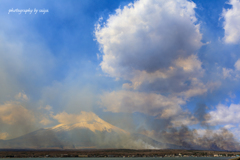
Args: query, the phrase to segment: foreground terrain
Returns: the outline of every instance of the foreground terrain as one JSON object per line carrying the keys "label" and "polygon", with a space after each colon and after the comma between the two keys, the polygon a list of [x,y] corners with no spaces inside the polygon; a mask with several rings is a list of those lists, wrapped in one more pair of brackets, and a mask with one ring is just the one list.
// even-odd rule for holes
{"label": "foreground terrain", "polygon": [[191,156],[202,157],[208,156],[209,157],[217,157],[215,156],[224,157],[231,157],[235,156],[240,155],[240,152],[236,152],[214,151],[192,150],[172,150],[168,149],[158,150],[141,150],[119,149],[87,149],[85,150],[0,150],[0,158],[13,158],[40,157],[187,157]]}

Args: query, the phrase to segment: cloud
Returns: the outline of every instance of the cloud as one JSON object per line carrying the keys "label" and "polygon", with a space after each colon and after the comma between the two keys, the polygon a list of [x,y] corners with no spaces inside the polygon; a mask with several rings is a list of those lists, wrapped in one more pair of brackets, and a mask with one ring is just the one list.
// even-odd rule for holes
{"label": "cloud", "polygon": [[232,69],[222,68],[222,71],[224,79],[228,78],[232,78],[232,77],[234,73],[234,71]]}
{"label": "cloud", "polygon": [[117,79],[123,79],[128,81],[122,85],[123,90],[107,92],[100,96],[100,105],[106,111],[115,112],[131,113],[140,112],[161,119],[168,119],[169,126],[193,125],[200,121],[182,108],[190,98],[205,94],[219,87],[222,84],[218,82],[203,82],[205,71],[202,67],[202,63],[197,54],[198,49],[204,44],[201,42],[202,36],[199,30],[200,25],[197,22],[194,9],[197,7],[193,2],[185,1],[142,1],[140,0],[126,6],[122,9],[117,9],[115,14],[111,15],[105,23],[101,23],[102,19],[96,26],[95,36],[100,46],[102,53],[102,61],[100,65],[103,71],[109,75]]}
{"label": "cloud", "polygon": [[222,15],[224,19],[224,28],[225,32],[224,39],[223,37],[225,43],[234,44],[236,44],[240,42],[240,16],[239,18],[240,12],[240,1],[238,0],[230,0],[229,3],[233,7],[230,9],[223,9],[223,11]]}
{"label": "cloud", "polygon": [[194,9],[196,8],[195,3],[188,1],[144,1],[140,0],[130,4],[122,9],[117,9],[115,14],[109,16],[109,18],[106,22],[102,23],[103,19],[99,20],[96,26],[95,35],[100,47],[100,51],[102,51],[102,61],[100,65],[103,71],[108,75],[117,79],[122,79],[127,81],[122,85],[122,90],[106,92],[100,96],[100,105],[106,111],[115,112],[132,113],[139,112],[160,119],[168,120],[165,126],[177,127],[184,125],[191,125],[200,122],[191,113],[182,109],[190,98],[202,95],[222,85],[218,82],[203,82],[205,71],[202,67],[202,63],[197,54],[198,49],[204,44],[201,42],[202,36],[199,30],[200,26],[197,22]]}
{"label": "cloud", "polygon": [[118,92],[112,91],[114,92],[107,92],[100,96],[101,101],[100,105],[105,111],[118,112],[131,113],[138,112],[146,114],[153,116],[155,116],[158,118],[163,118],[167,119],[171,117],[178,116],[178,114],[182,114],[182,111],[180,105],[181,105],[185,104],[185,100],[184,102],[181,98],[173,97],[168,97],[158,94],[150,93],[152,94],[142,92],[124,91],[116,91]]}
{"label": "cloud", "polygon": [[23,100],[28,101],[29,100],[26,94],[21,92],[19,92],[15,97],[15,99],[19,100]]}
{"label": "cloud", "polygon": [[222,105],[224,104],[219,104],[216,108],[216,110],[214,111],[210,111],[209,114],[211,118],[208,121],[209,124],[214,125],[223,125],[238,124],[240,121],[240,114],[239,116],[240,109],[240,105],[238,104],[231,104],[230,106]]}
{"label": "cloud", "polygon": [[8,138],[7,137],[9,136],[9,134],[5,132],[1,132],[3,133],[0,133],[0,140],[4,140]]}
{"label": "cloud", "polygon": [[240,77],[240,59],[238,59],[235,63],[234,65],[235,69],[228,68],[224,68],[223,66],[222,71],[223,77],[224,79],[228,78],[232,80],[238,80]]}
{"label": "cloud", "polygon": [[236,126],[229,124],[227,125],[225,125],[224,128],[229,129],[236,127]]}
{"label": "cloud", "polygon": [[127,83],[123,85],[124,88],[145,91],[154,91],[160,93],[176,93],[185,92],[191,89],[192,90],[197,90],[195,89],[201,85],[201,86],[207,88],[197,79],[201,78],[204,73],[204,71],[201,66],[201,62],[198,59],[196,55],[192,55],[186,58],[178,58],[177,60],[173,60],[173,64],[169,68],[162,71],[160,70],[151,73],[144,71],[146,70],[141,71],[137,70],[132,73],[133,75],[131,79],[128,79],[132,82],[131,83]]}
{"label": "cloud", "polygon": [[170,116],[176,115],[181,109],[180,105],[186,103],[180,99],[176,97],[166,97],[159,94],[150,93],[152,94],[150,94],[142,92],[122,91],[116,91],[118,92],[113,91],[115,92],[107,92],[100,97],[101,99],[101,106],[106,110],[104,111],[119,112],[123,112],[130,113],[139,112],[154,116],[160,116],[166,118]]}
{"label": "cloud", "polygon": [[145,71],[148,73],[153,73],[159,70],[167,69],[171,66],[174,59],[190,57],[189,56],[195,53],[202,45],[201,40],[202,36],[199,31],[199,25],[195,23],[197,20],[195,16],[194,8],[196,7],[193,2],[185,1],[146,1],[140,0],[126,6],[122,9],[117,9],[115,14],[110,16],[103,28],[98,25],[95,32],[96,38],[103,52],[103,59],[101,66],[103,71],[114,77],[122,77],[126,79],[130,79],[134,71]]}
{"label": "cloud", "polygon": [[240,59],[238,59],[235,64],[236,65],[234,65],[236,70],[239,71],[240,71]]}
{"label": "cloud", "polygon": [[52,109],[53,108],[49,105],[46,105],[44,109],[48,111],[51,111]]}
{"label": "cloud", "polygon": [[138,90],[142,92],[155,92],[161,94],[178,94],[187,98],[205,93],[209,89],[198,79],[203,76],[204,72],[201,66],[202,64],[195,53],[202,45],[201,40],[202,36],[199,30],[199,25],[195,23],[197,21],[194,10],[195,6],[194,2],[184,1],[137,1],[133,4],[130,4],[122,9],[116,10],[116,14],[111,15],[104,26],[98,24],[95,33],[97,40],[101,47],[103,54],[103,59],[100,65],[103,71],[116,78],[122,78],[131,82],[123,84],[123,89],[129,89]]}
{"label": "cloud", "polygon": [[96,55],[97,55],[97,59],[100,60],[101,56],[98,52]]}

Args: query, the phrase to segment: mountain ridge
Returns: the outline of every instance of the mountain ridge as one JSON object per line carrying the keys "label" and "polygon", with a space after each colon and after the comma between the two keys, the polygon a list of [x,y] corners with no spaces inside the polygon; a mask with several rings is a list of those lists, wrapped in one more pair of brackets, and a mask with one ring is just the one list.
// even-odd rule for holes
{"label": "mountain ridge", "polygon": [[166,148],[174,147],[175,148],[183,148],[178,146],[169,144],[164,144],[144,135],[138,134],[132,134],[105,121],[98,117],[95,113],[89,112],[82,112],[79,116],[74,119],[69,118],[65,120],[66,119],[61,119],[61,123],[55,126],[47,128],[42,128],[22,136],[13,139],[0,141],[0,149],[7,148],[24,149],[28,148],[33,149],[71,149],[94,148],[134,148],[138,149],[145,148],[157,148],[157,149],[165,147]]}

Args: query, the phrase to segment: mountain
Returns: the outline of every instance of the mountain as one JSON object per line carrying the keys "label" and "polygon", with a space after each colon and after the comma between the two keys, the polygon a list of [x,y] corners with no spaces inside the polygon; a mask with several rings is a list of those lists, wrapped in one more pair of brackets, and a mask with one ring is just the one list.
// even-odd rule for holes
{"label": "mountain", "polygon": [[88,129],[95,133],[97,132],[95,131],[106,132],[114,132],[122,134],[129,134],[128,132],[124,131],[124,130],[114,126],[105,121],[100,118],[95,114],[92,112],[83,112],[82,110],[81,114],[78,119],[78,122],[71,123],[71,121],[67,123],[60,124],[54,127],[50,128],[48,128],[56,132],[69,131],[81,128],[84,129]]}
{"label": "mountain", "polygon": [[93,148],[133,148],[137,149],[144,148],[181,148],[181,147],[169,144],[164,144],[160,142],[154,140],[146,136],[139,134],[131,134],[124,130],[112,125],[98,117],[97,115],[91,112],[81,112],[81,114],[76,121],[71,120],[53,127],[49,128],[42,129],[32,132],[20,137],[8,140],[0,140],[0,149],[8,148],[21,149],[70,149]]}

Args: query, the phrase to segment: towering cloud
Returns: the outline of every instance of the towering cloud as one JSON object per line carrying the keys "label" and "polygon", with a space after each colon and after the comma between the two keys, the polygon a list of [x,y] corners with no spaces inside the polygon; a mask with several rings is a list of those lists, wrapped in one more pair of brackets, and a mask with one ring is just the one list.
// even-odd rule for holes
{"label": "towering cloud", "polygon": [[208,86],[200,81],[204,71],[201,66],[201,62],[196,55],[197,51],[202,45],[201,40],[202,36],[199,30],[199,25],[195,16],[194,8],[196,7],[195,3],[188,1],[147,1],[141,0],[130,4],[122,9],[117,9],[115,14],[110,16],[104,24],[101,18],[96,26],[95,35],[103,54],[103,58],[100,65],[103,71],[109,75],[116,78],[120,78],[129,81],[123,85],[123,91],[118,91],[104,94],[101,98],[101,104],[107,111],[118,112],[140,112],[161,118],[167,118],[182,113],[181,107],[188,98],[206,93]]}

